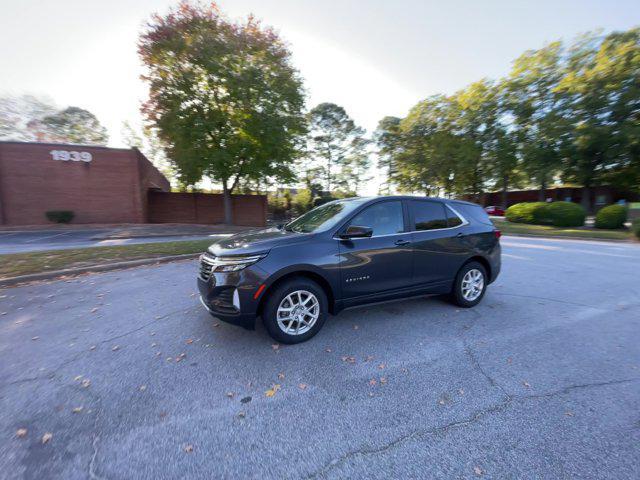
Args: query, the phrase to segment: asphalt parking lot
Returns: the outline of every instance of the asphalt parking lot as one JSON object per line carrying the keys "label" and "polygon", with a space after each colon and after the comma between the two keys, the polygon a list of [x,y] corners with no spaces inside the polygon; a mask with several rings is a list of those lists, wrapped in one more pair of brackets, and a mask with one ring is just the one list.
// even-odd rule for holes
{"label": "asphalt parking lot", "polygon": [[297,346],[276,346],[260,326],[255,333],[217,322],[202,309],[195,294],[195,262],[187,261],[0,290],[0,477],[5,478],[102,478],[589,478],[638,479],[640,473],[640,245],[503,237],[503,272],[478,308],[462,311],[438,298],[419,298],[346,311],[330,319],[314,340]]}

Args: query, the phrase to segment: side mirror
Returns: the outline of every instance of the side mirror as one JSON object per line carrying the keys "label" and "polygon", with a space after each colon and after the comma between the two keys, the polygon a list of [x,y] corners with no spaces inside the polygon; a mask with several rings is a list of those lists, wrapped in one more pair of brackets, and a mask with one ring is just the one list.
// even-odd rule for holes
{"label": "side mirror", "polygon": [[371,237],[373,232],[372,227],[352,225],[347,228],[345,232],[340,235],[340,238],[344,239],[359,238]]}

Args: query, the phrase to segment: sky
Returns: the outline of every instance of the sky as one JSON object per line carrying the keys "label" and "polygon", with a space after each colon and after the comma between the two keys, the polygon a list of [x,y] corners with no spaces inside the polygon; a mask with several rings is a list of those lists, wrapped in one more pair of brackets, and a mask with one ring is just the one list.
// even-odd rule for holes
{"label": "sky", "polygon": [[[242,18],[250,13],[277,29],[290,46],[293,60],[305,81],[308,108],[325,101],[341,104],[358,124],[371,132],[383,116],[404,116],[413,105],[429,95],[453,92],[480,78],[498,78],[508,73],[512,61],[524,51],[558,39],[571,39],[583,32],[601,29],[606,32],[640,26],[640,2],[623,0],[554,0],[469,0],[465,1],[393,0],[222,0],[217,3],[231,18]],[[110,146],[122,146],[121,129],[124,120],[139,126],[141,119],[139,108],[146,95],[146,87],[139,77],[142,71],[136,52],[137,36],[153,12],[165,13],[178,0],[0,0],[0,95],[28,93],[50,98],[57,106],[78,106],[92,111],[110,132]]]}

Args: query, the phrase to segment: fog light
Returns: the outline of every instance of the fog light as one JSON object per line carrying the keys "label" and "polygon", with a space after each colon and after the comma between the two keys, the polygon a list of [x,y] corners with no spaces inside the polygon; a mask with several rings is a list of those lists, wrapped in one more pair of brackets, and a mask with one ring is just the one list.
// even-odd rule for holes
{"label": "fog light", "polygon": [[240,311],[240,303],[238,291],[237,289],[234,289],[233,298],[233,304],[235,308],[239,311]]}

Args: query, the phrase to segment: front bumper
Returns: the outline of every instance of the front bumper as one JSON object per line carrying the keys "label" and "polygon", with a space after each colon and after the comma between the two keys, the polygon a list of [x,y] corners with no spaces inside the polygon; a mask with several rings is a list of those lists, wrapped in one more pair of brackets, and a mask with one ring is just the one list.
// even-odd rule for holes
{"label": "front bumper", "polygon": [[260,270],[253,266],[237,272],[221,273],[215,272],[206,280],[200,277],[196,278],[200,295],[200,300],[202,304],[209,313],[222,321],[249,329],[254,329],[259,300],[254,297],[255,293],[263,281],[264,275]]}

